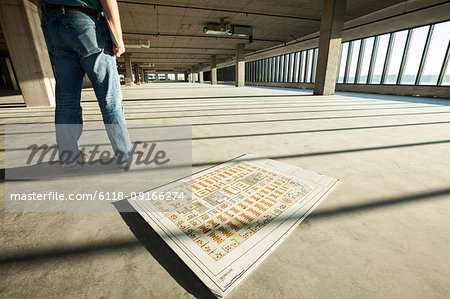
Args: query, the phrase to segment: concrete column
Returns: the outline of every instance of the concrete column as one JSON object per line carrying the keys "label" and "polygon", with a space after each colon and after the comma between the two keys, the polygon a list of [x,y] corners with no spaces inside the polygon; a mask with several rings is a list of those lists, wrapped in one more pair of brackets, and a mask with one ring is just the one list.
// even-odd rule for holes
{"label": "concrete column", "polygon": [[217,83],[217,67],[216,63],[217,63],[216,59],[216,55],[212,55],[211,58],[211,85],[216,85]]}
{"label": "concrete column", "polygon": [[6,87],[12,89],[16,90],[20,90],[19,89],[14,73],[12,66],[11,61],[8,57],[4,57],[0,58],[1,69],[6,81]]}
{"label": "concrete column", "polygon": [[179,74],[177,73],[175,73],[175,80],[178,81],[179,79]]}
{"label": "concrete column", "polygon": [[235,86],[238,87],[243,87],[245,84],[245,53],[244,55],[245,44],[239,43],[241,44],[237,44],[236,49],[236,68],[235,81],[236,79]]}
{"label": "concrete column", "polygon": [[165,73],[165,80],[168,81],[168,73]]}
{"label": "concrete column", "polygon": [[140,68],[141,83],[143,83],[141,84],[147,83],[146,77],[145,76],[145,72],[143,68]]}
{"label": "concrete column", "polygon": [[315,82],[314,95],[333,95],[335,91],[337,74],[338,70],[341,45],[346,6],[347,0],[323,0],[322,18],[319,41],[318,59]]}
{"label": "concrete column", "polygon": [[140,85],[141,82],[139,78],[139,66],[136,64],[135,63],[133,70],[134,74],[135,82],[137,85]]}
{"label": "concrete column", "polygon": [[125,82],[126,86],[134,86],[134,84],[132,74],[133,73],[132,69],[131,58],[131,54],[129,53],[124,53],[123,55],[125,62]]}
{"label": "concrete column", "polygon": [[27,0],[2,0],[0,3],[0,22],[15,71],[22,95],[27,106],[55,106],[55,96],[54,94],[55,82],[53,71],[47,48],[40,24],[40,13],[38,7]]}
{"label": "concrete column", "polygon": [[199,73],[199,83],[202,84],[204,83],[204,74],[203,70],[200,70]]}
{"label": "concrete column", "polygon": [[155,73],[155,81],[157,82],[161,81],[159,79],[159,73]]}

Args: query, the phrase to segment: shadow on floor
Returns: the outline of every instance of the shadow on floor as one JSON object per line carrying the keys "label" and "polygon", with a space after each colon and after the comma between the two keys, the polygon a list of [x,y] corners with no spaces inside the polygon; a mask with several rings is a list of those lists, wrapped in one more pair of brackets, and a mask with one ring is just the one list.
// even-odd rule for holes
{"label": "shadow on floor", "polygon": [[122,201],[113,203],[123,219],[137,239],[167,272],[188,292],[197,298],[216,298],[213,294],[179,257],[148,224],[137,212],[132,213],[128,212],[119,212],[123,211],[134,210],[132,206],[126,201],[122,200]]}

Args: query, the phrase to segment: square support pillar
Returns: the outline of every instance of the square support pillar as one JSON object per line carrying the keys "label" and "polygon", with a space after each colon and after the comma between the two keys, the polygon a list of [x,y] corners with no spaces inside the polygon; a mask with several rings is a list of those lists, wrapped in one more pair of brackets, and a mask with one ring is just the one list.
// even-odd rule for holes
{"label": "square support pillar", "polygon": [[16,75],[24,101],[27,106],[55,106],[55,80],[53,71],[46,44],[41,27],[40,16],[40,12],[37,6],[27,0],[2,0],[0,3],[0,22],[11,58],[12,65],[15,71]]}
{"label": "square support pillar", "polygon": [[131,55],[130,53],[124,53],[123,55],[125,62],[125,82],[126,86],[134,86],[133,78],[132,74],[133,72],[132,70]]}
{"label": "square support pillar", "polygon": [[199,83],[202,84],[204,83],[204,73],[202,69],[200,72],[199,70]]}
{"label": "square support pillar", "polygon": [[244,55],[245,44],[241,43],[238,43],[236,47],[236,66],[235,81],[236,79],[235,86],[237,87],[241,87],[245,86],[245,53]]}
{"label": "square support pillar", "polygon": [[217,67],[216,63],[217,63],[216,59],[216,55],[212,55],[211,58],[211,85],[216,85],[217,83]]}
{"label": "square support pillar", "polygon": [[138,85],[140,85],[139,72],[139,66],[136,64],[135,63],[133,70],[135,83]]}
{"label": "square support pillar", "polygon": [[320,31],[318,57],[316,72],[314,95],[333,95],[335,91],[342,37],[343,27],[345,16],[346,4],[347,0],[323,0],[323,5],[321,27]]}
{"label": "square support pillar", "polygon": [[147,83],[146,77],[145,76],[145,72],[143,68],[141,66],[140,70],[141,82],[142,84]]}

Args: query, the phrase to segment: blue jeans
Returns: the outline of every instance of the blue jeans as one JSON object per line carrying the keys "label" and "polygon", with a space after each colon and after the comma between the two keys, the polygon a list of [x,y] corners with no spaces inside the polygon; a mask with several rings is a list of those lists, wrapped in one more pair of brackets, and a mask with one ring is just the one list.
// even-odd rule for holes
{"label": "blue jeans", "polygon": [[80,103],[83,78],[87,74],[93,86],[102,115],[108,136],[119,164],[126,165],[133,158],[132,145],[126,125],[123,109],[121,105],[122,97],[115,56],[113,52],[112,43],[105,20],[101,17],[95,17],[76,11],[59,9],[46,11],[44,6],[42,16],[41,25],[47,45],[51,60],[55,67],[56,87],[56,108],[55,112],[56,138],[59,149],[60,160],[66,165],[82,163],[82,154],[79,148],[80,140],[83,128],[82,109]]}

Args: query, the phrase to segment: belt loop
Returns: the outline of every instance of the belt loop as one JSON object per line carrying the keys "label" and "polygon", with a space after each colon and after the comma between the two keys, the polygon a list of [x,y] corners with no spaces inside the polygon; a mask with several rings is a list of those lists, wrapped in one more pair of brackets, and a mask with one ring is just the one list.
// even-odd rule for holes
{"label": "belt loop", "polygon": [[64,5],[61,5],[62,9],[62,14],[65,14],[65,10]]}

